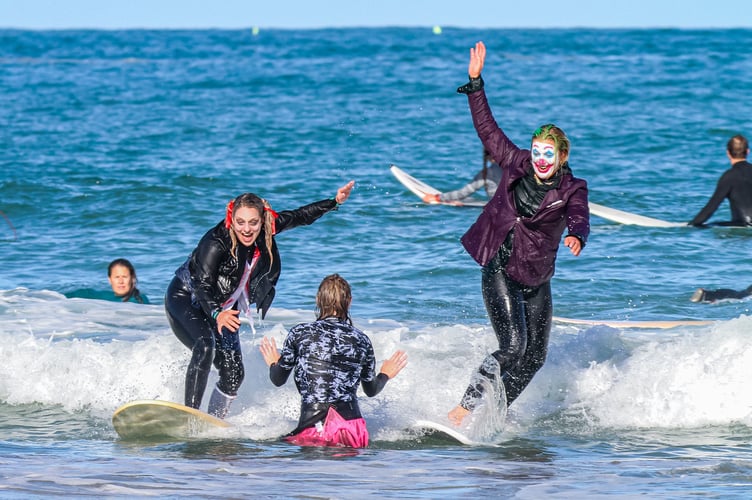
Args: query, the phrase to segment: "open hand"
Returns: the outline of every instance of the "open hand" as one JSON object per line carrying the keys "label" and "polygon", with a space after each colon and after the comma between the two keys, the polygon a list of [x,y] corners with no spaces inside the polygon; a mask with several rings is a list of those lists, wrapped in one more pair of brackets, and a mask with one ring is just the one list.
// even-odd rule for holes
{"label": "open hand", "polygon": [[472,78],[478,78],[483,70],[486,53],[486,48],[483,42],[481,41],[476,43],[475,47],[470,49],[470,60],[468,68],[468,75]]}
{"label": "open hand", "polygon": [[280,357],[280,355],[277,349],[275,340],[264,337],[260,345],[260,350],[265,361],[268,366],[270,366],[278,361]]}
{"label": "open hand", "polygon": [[352,189],[356,181],[352,180],[344,186],[338,189],[337,193],[335,197],[335,201],[339,204],[343,203],[348,199]]}
{"label": "open hand", "polygon": [[216,320],[218,332],[221,334],[223,328],[227,328],[230,332],[236,332],[239,328],[241,324],[240,319],[238,316],[239,312],[238,310],[222,310],[217,316]]}
{"label": "open hand", "polygon": [[391,379],[395,377],[407,364],[407,355],[404,351],[398,350],[388,359],[384,361],[379,372],[385,374]]}

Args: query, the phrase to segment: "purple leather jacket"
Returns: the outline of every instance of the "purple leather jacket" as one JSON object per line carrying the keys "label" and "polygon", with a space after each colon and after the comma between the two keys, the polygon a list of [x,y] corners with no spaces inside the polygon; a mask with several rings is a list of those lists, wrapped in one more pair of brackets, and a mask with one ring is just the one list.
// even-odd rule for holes
{"label": "purple leather jacket", "polygon": [[502,180],[494,196],[486,205],[478,218],[461,239],[464,248],[481,266],[485,266],[497,253],[510,231],[514,230],[513,246],[505,271],[515,281],[528,286],[538,286],[550,280],[554,273],[557,251],[564,231],[567,227],[570,235],[577,236],[584,245],[590,232],[587,183],[565,172],[558,187],[549,191],[545,196],[537,212],[530,218],[519,216],[515,205],[514,194],[514,184],[532,168],[530,150],[517,147],[504,133],[493,118],[484,89],[467,94],[475,128],[483,144],[503,170]]}

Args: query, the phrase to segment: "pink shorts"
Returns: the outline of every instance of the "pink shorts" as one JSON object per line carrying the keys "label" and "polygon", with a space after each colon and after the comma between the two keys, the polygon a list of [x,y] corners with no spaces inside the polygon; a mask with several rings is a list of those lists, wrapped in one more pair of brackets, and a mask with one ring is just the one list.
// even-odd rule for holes
{"label": "pink shorts", "polygon": [[285,440],[290,443],[302,446],[343,446],[355,448],[363,448],[368,446],[369,436],[366,426],[366,421],[362,418],[350,420],[343,419],[339,413],[333,408],[329,408],[327,415],[322,428],[320,425],[308,428],[293,436],[286,437]]}

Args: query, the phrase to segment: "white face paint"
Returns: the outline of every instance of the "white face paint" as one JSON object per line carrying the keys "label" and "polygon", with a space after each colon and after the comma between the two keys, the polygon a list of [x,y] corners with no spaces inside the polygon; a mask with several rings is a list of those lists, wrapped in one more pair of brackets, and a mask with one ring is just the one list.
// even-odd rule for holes
{"label": "white face paint", "polygon": [[559,167],[558,156],[555,149],[554,143],[551,141],[534,140],[531,149],[532,164],[535,170],[536,176],[542,180],[546,180],[555,174]]}

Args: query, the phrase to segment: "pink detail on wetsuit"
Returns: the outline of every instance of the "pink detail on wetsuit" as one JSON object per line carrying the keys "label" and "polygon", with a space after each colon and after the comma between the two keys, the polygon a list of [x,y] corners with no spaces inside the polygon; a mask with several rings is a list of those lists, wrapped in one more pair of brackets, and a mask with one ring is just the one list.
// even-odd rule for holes
{"label": "pink detail on wetsuit", "polygon": [[245,269],[238,286],[234,292],[222,305],[222,311],[227,310],[233,307],[237,301],[240,310],[247,316],[250,322],[251,328],[254,335],[256,334],[248,293],[248,284],[252,271],[256,265],[260,255],[260,250],[256,246],[251,263],[246,262]]}
{"label": "pink detail on wetsuit", "polygon": [[307,428],[295,435],[286,437],[285,440],[290,443],[302,446],[323,446],[363,448],[368,446],[369,438],[365,420],[361,418],[346,421],[335,409],[330,407],[323,425],[319,423],[313,427]]}

